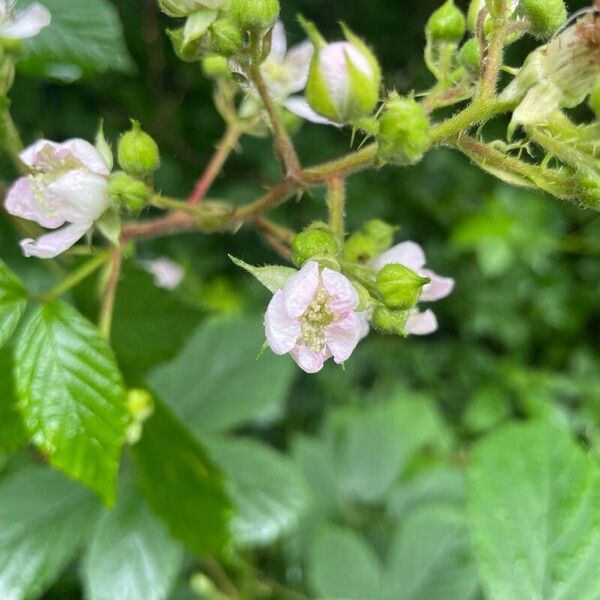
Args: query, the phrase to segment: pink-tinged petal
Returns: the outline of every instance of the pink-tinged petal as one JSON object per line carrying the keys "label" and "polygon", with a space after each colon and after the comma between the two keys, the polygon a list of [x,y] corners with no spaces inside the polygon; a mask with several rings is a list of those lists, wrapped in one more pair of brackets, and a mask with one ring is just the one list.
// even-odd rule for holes
{"label": "pink-tinged petal", "polygon": [[329,305],[330,310],[336,314],[352,311],[359,305],[359,297],[354,287],[346,276],[325,267],[321,275],[323,285],[331,297]]}
{"label": "pink-tinged petal", "polygon": [[301,326],[298,320],[290,317],[286,309],[283,292],[279,290],[274,295],[268,306],[265,318],[265,330],[267,342],[272,351],[276,354],[281,355],[288,353],[294,348],[301,333]]}
{"label": "pink-tinged petal", "polygon": [[362,326],[360,319],[355,313],[349,313],[344,319],[327,327],[325,331],[325,337],[327,345],[334,358],[334,361],[338,364],[345,362],[350,356],[356,347],[361,338]]}
{"label": "pink-tinged petal", "polygon": [[314,261],[309,261],[295,274],[289,277],[284,286],[283,290],[285,306],[287,313],[291,318],[296,319],[304,314],[315,295],[319,284],[319,265]]}
{"label": "pink-tinged petal", "polygon": [[54,258],[66,251],[84,236],[88,230],[93,226],[91,222],[86,224],[72,224],[67,226],[52,233],[44,235],[36,240],[30,239],[25,239],[20,242],[23,252],[26,257],[37,257],[43,259],[49,259]]}
{"label": "pink-tinged petal", "polygon": [[90,143],[85,140],[76,138],[68,140],[61,145],[61,148],[67,150],[84,166],[95,173],[106,176],[110,175],[110,169],[103,155]]}
{"label": "pink-tinged petal", "polygon": [[440,276],[428,269],[421,269],[420,274],[431,279],[430,283],[425,285],[422,290],[421,301],[436,301],[446,297],[452,293],[455,283],[454,279]]}
{"label": "pink-tinged petal", "polygon": [[287,99],[284,103],[285,108],[305,120],[317,124],[329,125],[338,128],[343,127],[339,124],[331,121],[320,115],[312,109],[304,97],[298,97],[294,96]]}
{"label": "pink-tinged petal", "polygon": [[104,213],[109,206],[110,202],[108,194],[108,182],[107,178],[84,169],[77,169],[68,172],[57,180],[47,186],[48,193],[60,199],[59,214],[67,221],[73,223],[82,223],[95,221]]}
{"label": "pink-tinged petal", "polygon": [[373,266],[376,270],[380,270],[388,264],[401,264],[413,270],[418,270],[424,267],[426,262],[425,253],[419,244],[411,241],[407,241],[396,245],[383,253],[374,261]]}
{"label": "pink-tinged petal", "polygon": [[290,353],[300,368],[307,373],[312,374],[319,372],[323,367],[326,357],[321,354],[317,353],[305,346],[296,346]]}
{"label": "pink-tinged petal", "polygon": [[430,309],[422,313],[415,309],[410,312],[405,324],[405,329],[407,333],[415,335],[427,335],[435,332],[438,328],[438,324],[436,316]]}
{"label": "pink-tinged petal", "polygon": [[141,266],[153,276],[155,285],[158,287],[170,290],[177,288],[184,278],[185,273],[182,267],[173,261],[165,257],[162,257],[157,259],[140,261]]}
{"label": "pink-tinged petal", "polygon": [[55,229],[64,224],[65,220],[58,210],[56,204],[56,199],[49,195],[44,193],[43,189],[34,189],[35,181],[28,177],[22,177],[15,182],[8,192],[5,203],[5,208],[9,214],[25,219],[34,221],[44,227],[51,229]]}
{"label": "pink-tinged petal", "polygon": [[55,154],[59,149],[61,144],[45,139],[41,139],[36,142],[21,152],[19,156],[22,162],[26,165],[32,168],[38,168],[40,165],[40,159],[45,154],[44,150],[48,147],[52,148]]}
{"label": "pink-tinged petal", "polygon": [[308,40],[291,48],[286,57],[284,63],[285,69],[287,70],[289,79],[288,94],[297,93],[304,89],[306,85],[311,62],[314,51],[314,45]]}
{"label": "pink-tinged petal", "polygon": [[51,15],[47,8],[38,3],[34,3],[17,14],[14,20],[7,22],[0,26],[0,38],[15,39],[26,39],[38,35],[41,30],[50,25],[51,19]]}
{"label": "pink-tinged petal", "polygon": [[274,26],[272,32],[271,50],[267,60],[273,61],[279,63],[283,63],[287,50],[287,42],[285,28],[282,21],[278,21]]}

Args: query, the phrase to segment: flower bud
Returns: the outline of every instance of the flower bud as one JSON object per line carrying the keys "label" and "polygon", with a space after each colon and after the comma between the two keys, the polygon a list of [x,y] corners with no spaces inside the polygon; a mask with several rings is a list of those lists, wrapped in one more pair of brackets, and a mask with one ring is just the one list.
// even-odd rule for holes
{"label": "flower bud", "polygon": [[327,44],[312,22],[301,21],[315,48],[306,88],[306,97],[313,110],[330,120],[340,124],[350,123],[369,116],[375,108],[379,99],[381,80],[381,69],[374,55],[364,42],[342,24],[346,41]]}
{"label": "flower bud", "polygon": [[559,29],[563,26],[567,19],[567,10],[563,0],[521,0],[519,7],[519,12],[528,19],[530,26],[530,32],[534,35],[541,38],[549,38]]}
{"label": "flower bud", "polygon": [[158,0],[160,9],[167,15],[175,17],[185,17],[197,11],[204,9],[208,9],[229,10],[231,4],[231,0]]}
{"label": "flower bud", "polygon": [[299,267],[309,260],[319,257],[324,257],[326,256],[335,257],[338,252],[339,248],[338,242],[330,231],[324,228],[309,228],[296,235],[292,243],[292,262]]}
{"label": "flower bud", "polygon": [[381,254],[392,245],[394,235],[398,228],[390,225],[384,221],[379,219],[372,219],[374,220],[367,221],[363,227],[363,233],[365,235],[373,240],[374,246],[377,254]]}
{"label": "flower bud", "polygon": [[279,0],[232,0],[231,15],[238,25],[243,31],[262,31],[270,29],[277,21],[279,17],[280,9]]}
{"label": "flower bud", "polygon": [[380,120],[379,143],[379,162],[400,165],[412,165],[420,161],[431,144],[429,120],[421,105],[412,98],[404,98],[395,93],[391,93]]}
{"label": "flower bud", "polygon": [[447,0],[444,4],[433,13],[429,19],[426,26],[426,32],[427,38],[433,42],[438,42],[459,43],[463,37],[466,31],[466,20],[464,15],[460,9],[456,7],[453,0]]}
{"label": "flower bud", "polygon": [[154,413],[154,401],[152,395],[144,389],[130,389],[127,394],[126,402],[131,421],[127,427],[126,434],[127,443],[131,445],[135,444],[141,439],[142,433],[142,424]]}
{"label": "flower bud", "polygon": [[459,53],[459,63],[470,72],[478,72],[480,68],[481,56],[478,40],[476,38],[472,38],[463,44],[463,45]]}
{"label": "flower bud", "polygon": [[114,206],[133,215],[139,214],[149,201],[151,195],[151,191],[145,183],[123,172],[115,172],[110,176],[108,184],[108,192]]}
{"label": "flower bud", "polygon": [[358,232],[349,237],[346,241],[344,249],[344,257],[347,261],[357,263],[366,262],[379,254],[376,241],[373,237],[369,236],[362,232]]}
{"label": "flower bud", "polygon": [[421,293],[422,287],[430,281],[428,277],[423,277],[401,264],[392,263],[386,265],[378,272],[376,282],[376,288],[381,297],[388,308],[407,310],[413,307],[417,303]]}
{"label": "flower bud", "polygon": [[378,306],[375,309],[371,318],[371,324],[376,331],[385,335],[398,335],[406,337],[407,333],[404,329],[408,313],[404,311],[396,311],[383,306]]}
{"label": "flower bud", "polygon": [[225,17],[218,20],[209,27],[208,34],[208,48],[212,53],[226,57],[230,57],[236,54],[243,46],[243,35],[241,30],[233,20],[227,17]]}
{"label": "flower bud", "polygon": [[126,172],[138,176],[146,176],[151,174],[159,168],[160,164],[160,156],[158,146],[151,136],[142,131],[139,121],[132,120],[132,130],[124,134],[119,141],[118,148],[118,160],[120,167]]}
{"label": "flower bud", "polygon": [[216,79],[222,77],[228,77],[232,74],[229,68],[229,61],[223,56],[208,56],[203,58],[201,64],[203,73],[207,78]]}

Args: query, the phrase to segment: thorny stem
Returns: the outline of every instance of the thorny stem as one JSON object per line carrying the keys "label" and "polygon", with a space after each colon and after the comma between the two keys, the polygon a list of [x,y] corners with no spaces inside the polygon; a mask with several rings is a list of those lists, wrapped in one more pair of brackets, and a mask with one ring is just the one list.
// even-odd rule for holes
{"label": "thorny stem", "polygon": [[121,249],[113,249],[109,270],[102,298],[99,319],[99,329],[102,336],[108,341],[110,338],[117,289],[120,276],[123,254]]}
{"label": "thorny stem", "polygon": [[227,159],[235,147],[245,129],[239,123],[231,122],[228,126],[223,137],[217,146],[216,150],[202,175],[187,200],[188,204],[195,205],[202,201],[210,189],[216,178],[220,174]]}
{"label": "thorny stem", "polygon": [[331,231],[336,237],[341,246],[343,245],[345,237],[345,177],[336,174],[327,181],[327,202],[329,214],[329,223]]}
{"label": "thorny stem", "polygon": [[282,165],[286,178],[293,178],[302,170],[293,144],[282,120],[278,109],[273,100],[260,70],[260,64],[253,64],[249,69],[249,76],[257,90],[268,115],[274,133],[276,153]]}

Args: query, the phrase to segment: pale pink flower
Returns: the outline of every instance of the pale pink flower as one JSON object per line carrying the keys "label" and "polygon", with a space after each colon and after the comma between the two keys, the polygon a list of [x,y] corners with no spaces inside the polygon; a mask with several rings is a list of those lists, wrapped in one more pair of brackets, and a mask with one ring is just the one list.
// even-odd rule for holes
{"label": "pale pink flower", "polygon": [[351,282],[343,275],[326,267],[321,271],[317,262],[309,260],[301,270],[288,278],[284,286],[274,294],[266,312],[265,323],[267,343],[274,353],[280,355],[289,353],[301,368],[308,373],[315,373],[321,370],[325,361],[332,356],[336,363],[341,364],[349,358],[364,333],[363,324],[356,310],[359,303],[358,295]]}
{"label": "pale pink flower", "polygon": [[71,247],[93,227],[94,223],[109,207],[108,184],[109,166],[100,152],[86,140],[72,139],[61,144],[46,140],[40,140],[19,154],[22,162],[30,168],[31,174],[19,179],[9,190],[4,204],[8,213],[21,218],[31,220],[48,229],[56,230],[37,239],[24,239],[20,243],[25,255],[47,259],[56,257]]}
{"label": "pale pink flower", "polygon": [[140,261],[141,266],[153,276],[155,285],[165,289],[172,290],[179,286],[184,278],[184,271],[182,267],[168,258],[161,257],[157,259]]}
{"label": "pale pink flower", "polygon": [[15,12],[15,0],[0,0],[0,39],[25,39],[33,37],[39,34],[41,30],[49,25],[51,21],[51,15],[47,8],[38,3],[34,3],[25,8],[21,11]]}
{"label": "pale pink flower", "polygon": [[[448,296],[453,291],[455,283],[453,279],[441,276],[426,267],[426,256],[421,246],[412,241],[406,241],[392,247],[374,260],[373,267],[378,271],[388,264],[401,264],[424,277],[429,277],[431,281],[423,287],[420,298],[421,302],[433,302]],[[409,313],[405,326],[406,332],[415,335],[425,335],[435,332],[438,328],[437,318],[431,309],[421,312],[413,307]]]}

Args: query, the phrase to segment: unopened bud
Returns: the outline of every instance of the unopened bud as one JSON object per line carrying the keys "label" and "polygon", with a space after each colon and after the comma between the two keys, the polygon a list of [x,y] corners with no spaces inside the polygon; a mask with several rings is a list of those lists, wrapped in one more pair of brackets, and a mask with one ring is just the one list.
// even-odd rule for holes
{"label": "unopened bud", "polygon": [[438,42],[459,43],[463,37],[466,31],[466,20],[462,11],[455,5],[453,0],[447,0],[444,4],[433,13],[429,19],[426,26],[426,34],[429,40],[433,42]]}
{"label": "unopened bud", "polygon": [[208,78],[216,79],[223,77],[229,77],[231,73],[228,60],[223,56],[208,56],[203,58],[201,64],[204,75]]}
{"label": "unopened bud", "polygon": [[335,257],[338,252],[339,248],[337,240],[329,230],[322,228],[309,228],[296,235],[292,243],[292,261],[296,266],[301,267],[306,262],[317,257],[324,257],[326,256]]}
{"label": "unopened bud", "polygon": [[404,98],[392,92],[380,120],[379,143],[379,152],[378,157],[380,162],[401,165],[412,165],[420,161],[431,144],[429,119],[420,104],[412,98]]}
{"label": "unopened bud", "polygon": [[327,44],[313,24],[303,20],[301,22],[315,47],[306,88],[306,96],[309,103],[314,110],[328,119],[339,124],[351,123],[369,116],[375,108],[379,99],[381,80],[381,70],[376,58],[366,44],[344,25],[342,27],[346,40]]}
{"label": "unopened bud", "polygon": [[243,31],[264,31],[269,29],[278,21],[280,10],[279,0],[232,0],[231,15],[238,25]]}
{"label": "unopened bud", "polygon": [[372,237],[367,235],[363,232],[358,232],[349,237],[346,241],[344,249],[344,257],[347,261],[355,263],[365,263],[379,254],[376,240]]}
{"label": "unopened bud", "polygon": [[405,329],[404,329],[408,314],[407,312],[403,311],[392,310],[383,306],[378,306],[375,309],[371,318],[371,324],[376,331],[385,335],[397,335],[405,337],[407,335]]}
{"label": "unopened bud", "polygon": [[115,207],[128,213],[134,215],[139,214],[147,204],[151,195],[151,191],[145,183],[123,172],[118,171],[112,174],[109,179],[108,188],[109,195]]}
{"label": "unopened bud", "polygon": [[160,156],[158,146],[151,136],[142,131],[141,127],[139,122],[132,120],[132,130],[124,134],[119,141],[118,148],[118,161],[121,168],[128,173],[138,176],[146,176],[151,174],[159,168],[160,164]]}
{"label": "unopened bud", "polygon": [[430,279],[419,275],[404,265],[392,263],[385,266],[377,273],[376,288],[381,297],[388,308],[400,310],[407,310],[415,305],[418,301],[421,294],[422,287],[430,281]]}
{"label": "unopened bud", "polygon": [[197,11],[204,9],[209,9],[228,10],[231,5],[231,0],[158,0],[160,9],[167,15],[175,17],[185,17]]}
{"label": "unopened bud", "polygon": [[392,245],[394,235],[398,228],[391,225],[380,219],[372,219],[374,220],[367,221],[363,227],[363,234],[372,239],[376,250],[376,254],[381,254]]}
{"label": "unopened bud", "polygon": [[127,427],[126,434],[127,443],[131,445],[135,444],[141,439],[143,427],[143,423],[154,413],[154,401],[151,394],[145,390],[141,389],[132,389],[128,391],[126,400],[128,411],[130,415],[131,421]]}
{"label": "unopened bud", "polygon": [[521,0],[519,7],[519,12],[529,21],[530,27],[530,32],[534,35],[541,38],[549,38],[559,29],[563,26],[567,19],[568,13],[563,0]]}
{"label": "unopened bud", "polygon": [[223,17],[211,25],[208,31],[208,47],[211,52],[226,57],[230,57],[234,55],[240,50],[243,45],[243,36],[242,32],[236,23],[231,19],[227,17]]}
{"label": "unopened bud", "polygon": [[472,38],[463,44],[459,54],[459,63],[470,72],[478,72],[480,68],[481,54],[478,41],[476,38]]}

